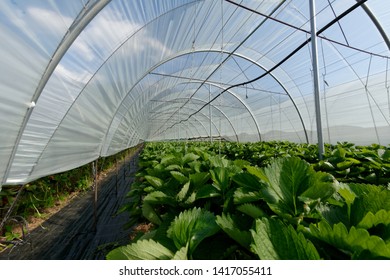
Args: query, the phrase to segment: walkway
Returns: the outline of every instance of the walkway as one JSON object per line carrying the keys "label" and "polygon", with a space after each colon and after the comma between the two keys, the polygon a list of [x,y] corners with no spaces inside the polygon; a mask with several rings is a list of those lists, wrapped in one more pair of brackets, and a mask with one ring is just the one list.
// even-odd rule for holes
{"label": "walkway", "polygon": [[100,181],[98,186],[97,219],[96,228],[94,221],[94,206],[93,202],[94,194],[92,190],[81,195],[75,198],[66,206],[43,223],[42,226],[30,232],[27,238],[27,243],[15,247],[11,250],[7,250],[0,255],[0,259],[62,260],[101,259],[105,259],[105,255],[113,248],[119,245],[128,244],[129,240],[130,229],[125,229],[124,226],[128,220],[128,213],[123,213],[116,216],[117,211],[126,201],[126,195],[130,189],[137,166],[138,154],[125,160],[118,169],[118,174],[115,169],[108,173],[106,177]]}

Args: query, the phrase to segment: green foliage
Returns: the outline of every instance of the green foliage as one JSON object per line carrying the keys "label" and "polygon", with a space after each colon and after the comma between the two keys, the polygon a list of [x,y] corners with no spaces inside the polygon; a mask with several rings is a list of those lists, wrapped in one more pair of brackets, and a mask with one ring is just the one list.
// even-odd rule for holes
{"label": "green foliage", "polygon": [[[154,224],[154,231],[144,235],[140,240],[154,240],[150,244],[158,244],[170,252],[161,258],[190,259],[363,259],[390,258],[388,254],[388,243],[390,239],[390,189],[380,183],[387,182],[389,174],[388,166],[390,155],[389,149],[382,146],[357,147],[349,142],[336,145],[327,145],[323,161],[317,160],[317,148],[313,145],[300,145],[287,142],[237,143],[222,142],[215,144],[198,142],[194,143],[148,143],[140,157],[140,168],[136,176],[137,179],[128,195],[131,201],[127,207],[132,225],[146,219]],[[135,246],[140,241],[135,241],[128,246]],[[376,178],[370,181],[368,177]]]}
{"label": "green foliage", "polygon": [[249,248],[249,247],[251,243],[251,237],[249,232],[247,229],[241,230],[239,224],[237,216],[233,218],[229,213],[225,215],[223,212],[222,216],[217,216],[217,220],[216,221],[219,227],[225,232],[234,240],[239,243],[239,244],[245,248]]}
{"label": "green foliage", "polygon": [[316,225],[312,224],[310,226],[310,235],[326,243],[351,256],[352,259],[360,259],[362,255],[364,259],[369,255],[373,258],[390,258],[390,244],[385,243],[385,241],[376,235],[371,235],[366,229],[352,227],[348,230],[344,224],[340,223],[336,224],[332,227],[325,221],[322,221]]}
{"label": "green foliage", "polygon": [[[66,172],[51,175],[26,184],[24,189],[12,214],[14,216],[20,216],[27,220],[31,216],[43,217],[42,212],[47,208],[54,206],[58,201],[66,199],[71,193],[88,191],[91,187],[94,179],[91,164],[88,164]],[[17,186],[2,186],[0,193],[0,220],[14,200],[17,193]],[[98,172],[105,170],[115,165],[117,160],[122,160],[128,155],[134,154],[142,146],[137,146],[109,157],[98,159]],[[141,210],[133,205],[123,206],[122,211],[130,210],[139,217]],[[6,226],[4,231],[0,233],[8,236],[12,236],[12,228]],[[135,188],[131,191],[133,199],[137,194],[141,200],[141,192]]]}
{"label": "green foliage", "polygon": [[140,240],[137,242],[130,245],[118,247],[107,254],[106,258],[109,260],[166,260],[173,259],[175,256],[171,251],[159,243],[158,243],[151,239],[146,240]]}
{"label": "green foliage", "polygon": [[302,233],[298,233],[291,225],[286,226],[279,220],[263,218],[256,220],[256,226],[255,230],[251,230],[254,242],[252,245],[252,250],[258,255],[260,259],[275,260],[314,260],[321,259],[316,249],[312,243],[304,237]]}
{"label": "green foliage", "polygon": [[297,158],[288,158],[277,159],[268,167],[264,168],[265,182],[268,186],[262,189],[262,191],[264,198],[275,212],[279,214],[286,214],[295,217],[302,215],[306,212],[307,204],[316,201],[330,197],[334,193],[333,182],[328,180],[328,176],[320,176],[323,174],[314,172],[307,163]]}
{"label": "green foliage", "polygon": [[175,245],[176,245],[177,249],[181,249],[183,247],[188,247],[189,254],[192,254],[201,241],[206,238],[216,233],[219,229],[215,221],[215,216],[211,212],[198,208],[193,209],[184,211],[179,214],[174,220],[169,228],[167,232],[167,236],[173,240]]}

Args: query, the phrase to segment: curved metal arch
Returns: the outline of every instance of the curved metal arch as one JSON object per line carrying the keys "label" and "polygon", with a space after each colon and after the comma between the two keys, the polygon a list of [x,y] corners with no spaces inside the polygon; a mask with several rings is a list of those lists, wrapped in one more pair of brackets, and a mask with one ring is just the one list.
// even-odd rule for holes
{"label": "curved metal arch", "polygon": [[[148,73],[152,73],[156,69],[167,62],[177,58],[183,56],[194,53],[200,53],[204,52],[209,53],[222,53],[230,55],[241,58],[255,65],[263,70],[267,72],[269,70],[265,66],[241,53],[237,52],[232,53],[228,51],[219,49],[218,48],[212,49],[203,49],[197,48],[199,49],[188,51],[188,50],[181,52],[162,61],[153,67]],[[272,73],[268,73],[280,86],[284,90],[291,101],[300,119],[307,143],[309,143],[309,140],[306,127],[301,114],[292,96],[284,84]],[[287,73],[283,71],[288,78],[289,76]],[[248,106],[245,107],[250,110]],[[294,80],[290,77],[291,81]]]}
{"label": "curved metal arch", "polygon": [[[114,119],[121,105],[130,93],[147,75],[152,73],[156,69],[167,62],[182,56],[194,53],[203,52],[210,52],[221,53],[221,50],[217,49],[198,49],[196,50],[188,50],[181,52],[175,54],[166,59],[161,61],[155,65],[137,81],[128,92],[122,100],[120,105],[118,107],[111,120],[110,125],[106,133],[105,140],[107,136]],[[300,119],[305,135],[306,142],[309,143],[309,141],[306,127],[303,120],[302,116],[294,100],[291,95],[287,89],[283,84],[274,74],[270,73],[271,77],[280,85],[290,99]],[[263,65],[244,55],[240,53],[231,53],[227,51],[222,50],[223,53],[235,56],[246,60],[257,66],[267,72],[267,69]],[[261,140],[261,135],[259,126],[257,122],[251,109],[247,106],[246,102],[241,99],[242,103],[251,115],[255,122],[259,137],[260,142]],[[233,93],[229,90],[225,92]],[[225,88],[219,86],[221,89]],[[104,141],[101,143],[103,147],[103,145]],[[206,81],[202,82],[206,84]],[[289,74],[285,73],[287,76]]]}
{"label": "curved metal arch", "polygon": [[[236,137],[237,142],[239,142],[239,140],[238,135],[234,126],[227,115],[219,108],[216,106],[212,104],[210,104],[213,108],[219,111],[226,119],[229,123],[232,128],[234,133]],[[207,101],[205,101],[199,98],[186,98],[182,97],[180,98],[175,98],[175,100],[181,100],[179,99],[188,100],[193,100],[205,103],[207,103]],[[213,123],[214,125],[214,122]]]}
{"label": "curved metal arch", "polygon": [[[197,119],[199,118],[194,118],[196,122],[197,122],[202,126],[206,133],[207,134],[208,132],[206,128],[200,120]],[[193,124],[190,122],[187,123],[191,125],[193,126],[194,126],[194,127],[198,134],[200,134],[198,127]],[[213,122],[213,124],[215,127],[216,129],[216,126]],[[188,107],[187,109],[189,109]],[[203,113],[202,115],[204,115]],[[150,118],[149,119],[150,121]]]}
{"label": "curved metal arch", "polygon": [[[229,118],[221,109],[214,105],[210,104],[212,107],[216,109],[224,116],[231,126],[233,130],[236,135],[237,140],[238,142],[238,136],[236,131],[232,123]],[[175,98],[176,100],[180,99],[189,100],[196,100],[204,103],[208,103],[207,102],[199,98],[189,98],[181,97],[179,98]],[[160,92],[156,95],[153,97],[157,97],[165,92],[165,91],[169,89],[164,89],[166,90],[164,90]],[[177,83],[176,85],[178,85]]]}
{"label": "curved metal arch", "polygon": [[[249,38],[253,35],[253,34],[259,27],[263,25],[266,20],[264,20],[251,31],[245,39],[238,44],[234,51],[230,52],[228,52],[230,56],[231,55],[234,54],[237,49]],[[152,71],[161,64],[158,63],[153,67],[146,73],[135,82],[133,86],[128,92],[123,99],[121,103],[124,101],[131,90]],[[273,9],[272,14],[277,11],[277,10],[285,1],[286,0],[282,0],[277,6],[277,7]],[[111,127],[113,121],[117,112],[116,110],[110,123],[109,127]],[[100,151],[100,155],[102,150],[104,140],[101,144]],[[105,137],[105,139],[108,134],[107,133],[110,130],[108,129],[106,133]],[[115,53],[119,48],[119,47],[114,51]],[[105,64],[107,60],[102,63]],[[120,106],[120,104],[117,109],[117,111]],[[304,129],[304,130],[306,134],[306,129]],[[130,39],[129,37],[126,41]],[[259,138],[260,138],[261,141],[261,135]]]}
{"label": "curved metal arch", "polygon": [[[211,122],[218,133],[221,134],[221,133],[218,128],[216,124],[215,124],[213,120],[211,120],[210,120],[209,116],[208,116],[205,114],[201,112],[198,112],[202,115],[207,119],[210,121],[208,122],[212,121]],[[205,129],[206,130],[206,134],[208,133],[206,128],[204,126],[202,122],[196,119],[199,123],[200,122]],[[185,108],[188,110],[196,111],[195,109],[188,107]],[[156,107],[157,108],[164,106],[164,104],[161,104]],[[231,123],[230,120],[229,121],[228,119],[229,123]],[[183,98],[181,99],[185,99],[187,98]],[[154,136],[156,133],[158,132],[154,133]],[[233,128],[234,130],[234,127]]]}
{"label": "curved metal arch", "polygon": [[[201,134],[198,128],[194,123],[190,122],[187,124],[190,125],[194,128],[196,134],[195,135],[193,130],[190,131],[192,136],[197,135],[201,135]],[[203,129],[206,131],[206,135],[207,135],[207,131],[203,124],[202,123],[202,122],[197,119],[195,119],[195,121],[201,124]],[[155,138],[150,137],[146,139],[152,139],[152,140]],[[186,132],[188,131],[186,130],[185,130]],[[172,133],[175,134],[175,132]],[[180,137],[180,134],[179,135]]]}
{"label": "curved metal arch", "polygon": [[[378,30],[385,42],[389,50],[390,50],[390,40],[382,26],[378,20],[372,12],[370,8],[365,4],[367,3],[363,3],[361,6],[363,10],[364,10],[371,20],[375,26]],[[356,2],[360,2],[362,0],[356,0]]]}
{"label": "curved metal arch", "polygon": [[[109,132],[112,130],[115,117],[117,114],[121,106],[124,102],[127,96],[129,96],[131,91],[135,88],[135,86],[139,84],[139,83],[142,79],[132,87],[128,92],[121,102],[121,103],[117,108],[115,113],[114,113],[109,126],[104,137],[104,140],[101,145],[101,154],[103,150],[103,147],[108,146],[104,143],[107,143]],[[240,103],[246,108],[251,115],[257,127],[259,138],[261,142],[261,136],[257,122],[253,114],[250,110],[246,105],[242,99],[241,99]],[[158,97],[161,93],[162,94],[170,88],[167,88],[157,93],[152,92],[151,97],[152,98]],[[238,136],[230,120],[224,113],[223,114],[228,120],[228,121],[231,125],[236,135],[237,140]],[[227,92],[232,95],[236,98],[240,98],[234,93],[230,91]],[[160,82],[161,81],[157,81],[157,82],[149,86],[152,87],[156,85],[156,84]],[[130,108],[136,105],[136,102],[133,102],[131,107],[128,108]],[[122,120],[124,117],[126,116],[122,116]],[[116,129],[120,126],[117,127],[113,129]],[[175,84],[175,86],[177,85],[179,84]]]}
{"label": "curved metal arch", "polygon": [[[137,128],[138,127],[140,126],[141,120],[140,120],[136,122],[133,122],[133,124],[130,128],[130,125],[129,127],[126,134],[131,131],[131,129],[133,130],[132,135],[136,134],[135,133],[139,134]],[[196,118],[195,119],[194,117],[195,121],[199,122],[204,129],[206,133],[206,135],[208,134],[208,130],[204,127],[203,123]],[[217,131],[219,132],[219,131],[216,125],[213,123],[214,126]],[[128,147],[131,140],[129,140],[127,144]],[[202,113],[202,115],[204,115],[207,119],[207,116],[206,115]],[[146,114],[146,111],[142,111],[145,112],[142,114]],[[194,124],[195,129],[197,130],[196,126]],[[127,137],[124,137],[124,139],[127,139]],[[187,108],[190,109],[192,108]]]}
{"label": "curved metal arch", "polygon": [[[227,92],[237,99],[247,110],[251,117],[256,127],[258,133],[259,139],[260,142],[262,140],[261,135],[260,128],[255,116],[251,110],[246,106],[246,104],[242,98],[232,91],[230,90],[226,90],[226,92]],[[206,81],[203,83],[212,86],[225,90],[225,88],[218,84]],[[189,83],[198,83],[200,82],[193,81]],[[209,102],[205,102],[206,104]],[[237,133],[236,134],[237,136]]]}
{"label": "curved metal arch", "polygon": [[[205,131],[206,135],[208,135],[208,131],[204,125],[202,121],[201,122],[198,118],[194,118],[194,120],[200,124],[204,131]],[[188,122],[188,124],[193,126],[196,131],[197,134],[198,132],[198,135],[201,135],[199,130],[198,127],[199,126],[197,126],[191,122]],[[152,139],[154,138],[148,137]],[[191,133],[193,134],[192,130]]]}
{"label": "curved metal arch", "polygon": [[[230,94],[240,102],[248,112],[251,115],[252,119],[254,121],[258,134],[260,142],[261,140],[261,134],[259,126],[255,117],[253,113],[246,105],[246,104],[237,94],[230,90],[225,91],[228,92]],[[197,83],[206,84],[225,90],[225,88],[218,84],[212,82],[204,81],[193,81],[195,80],[187,82],[188,83]],[[224,115],[228,120],[234,130],[235,133],[237,137],[236,137],[238,140],[238,136],[234,128],[234,127],[227,116],[223,113]],[[186,98],[189,100],[193,99],[192,97],[190,98]],[[205,104],[208,104],[208,102],[204,101]],[[179,123],[182,122],[181,120]]]}
{"label": "curved metal arch", "polygon": [[[80,34],[91,21],[111,0],[99,0],[85,7],[80,12],[75,19],[55,51],[47,65],[45,70],[32,97],[31,103],[36,103],[40,96],[49,79],[60,61],[72,44]],[[9,173],[24,131],[32,114],[33,108],[31,105],[27,110],[17,136],[1,183],[0,186],[4,184],[7,181]]]}
{"label": "curved metal arch", "polygon": [[[230,90],[225,91],[227,92],[233,96],[235,98],[242,104],[251,116],[253,121],[254,121],[258,134],[260,142],[261,140],[261,134],[259,126],[255,117],[252,111],[248,108],[243,100],[235,93]],[[201,83],[206,84],[225,90],[225,88],[216,83],[205,81],[190,81],[186,83]],[[224,115],[231,125],[233,129],[236,136],[237,141],[239,142],[237,133],[234,128],[229,118],[223,113],[222,114]],[[187,100],[190,100],[194,98],[192,98],[187,98]],[[201,100],[206,104],[208,103],[208,102]],[[214,108],[216,108],[213,104]],[[182,122],[181,120],[179,123]]]}
{"label": "curved metal arch", "polygon": [[[190,125],[193,127],[194,127],[195,131],[199,136],[200,134],[200,130],[199,132],[198,126],[197,126],[194,124],[190,122],[187,124]],[[207,130],[201,121],[200,121],[196,118],[195,117],[195,121],[199,123],[206,133],[207,136]],[[139,127],[142,123],[141,121],[138,121],[136,125],[135,124],[135,129],[138,129]],[[191,135],[192,134],[195,132],[191,131]],[[146,139],[148,139],[147,137]]]}
{"label": "curved metal arch", "polygon": [[[223,53],[243,58],[252,63],[256,65],[266,71],[267,69],[255,61],[247,57],[236,52],[229,52],[225,50],[217,49],[200,49],[196,50],[188,50],[180,52],[175,55],[171,56],[166,59],[161,61],[150,68],[148,72],[144,73],[134,84],[132,87],[124,97],[121,102],[117,108],[116,112],[114,113],[104,138],[105,140],[107,136],[114,119],[121,105],[132,90],[136,85],[157,68],[163,64],[178,57],[191,53],[204,52],[212,52]],[[278,83],[283,89],[289,97],[293,104],[297,112],[302,124],[303,130],[305,134],[306,141],[309,142],[306,128],[299,110],[295,102],[284,85],[271,73],[270,74]],[[101,154],[103,146],[104,140],[101,144],[100,153]],[[261,135],[258,136],[261,142]],[[113,52],[115,52],[121,47],[119,47]],[[107,60],[102,63],[102,65],[106,63]],[[132,37],[131,35],[126,41]],[[249,110],[248,106],[244,106]],[[257,126],[258,131],[261,130]],[[253,115],[253,113],[250,114]]]}
{"label": "curved metal arch", "polygon": [[[62,58],[79,35],[99,12],[108,4],[113,0],[98,0],[89,6],[84,8],[76,18],[62,40],[46,68],[44,73],[34,94],[33,100],[36,104],[45,86],[58,64]],[[76,98],[77,101],[86,86],[92,81],[96,74],[106,63],[112,56],[115,53],[130,39],[141,30],[162,16],[176,9],[181,8],[184,6],[196,3],[196,0],[192,2],[188,2],[173,9],[154,18],[150,21],[144,24],[143,26],[130,36],[121,44],[106,58],[84,86]],[[11,155],[8,163],[3,181],[0,185],[1,186],[7,179],[11,166],[24,131],[31,116],[33,108],[32,105],[27,111],[27,112],[20,129]],[[65,114],[49,139],[49,142],[66,116]],[[74,101],[67,111],[76,103]],[[47,144],[41,154],[40,159],[47,146]],[[29,174],[33,172],[34,167],[33,167]],[[101,157],[101,150],[99,154]]]}
{"label": "curved metal arch", "polygon": [[[138,119],[137,120],[132,122],[132,126],[129,126],[128,130],[127,130],[128,132],[131,128],[135,129],[134,127],[136,126],[138,122],[142,121],[143,120],[138,120],[139,118],[143,118],[143,116],[146,112],[146,110],[142,110],[141,113],[141,115],[138,115]],[[132,106],[134,106],[137,104],[134,102],[133,101]],[[214,127],[218,130],[215,124],[213,122]],[[125,114],[124,116],[123,114],[122,119],[125,118]],[[197,121],[202,124],[203,127],[202,121],[201,123],[198,119]],[[160,93],[161,95],[161,92],[157,95],[156,95],[157,97]],[[207,134],[207,130],[205,127],[206,132]],[[118,124],[118,127],[116,129],[120,126]],[[146,105],[147,104],[143,105],[146,106]],[[128,111],[129,113],[129,110]],[[102,145],[103,147],[103,144]]]}
{"label": "curved metal arch", "polygon": [[[132,127],[135,131],[138,126],[139,128],[139,123],[142,123],[144,116],[142,116],[148,113],[147,110],[143,110],[142,113],[142,114],[136,121],[132,122],[132,126],[130,128],[130,125],[127,131],[130,131],[131,129]],[[206,136],[208,132],[207,130],[204,126],[203,123],[196,118],[194,119],[198,122],[199,122],[206,132]],[[216,125],[212,122],[216,130],[219,132],[219,131]],[[200,113],[203,115],[207,118],[207,115]],[[199,130],[195,127],[197,126],[194,126],[196,130]],[[191,108],[186,108],[189,109],[193,109]]]}

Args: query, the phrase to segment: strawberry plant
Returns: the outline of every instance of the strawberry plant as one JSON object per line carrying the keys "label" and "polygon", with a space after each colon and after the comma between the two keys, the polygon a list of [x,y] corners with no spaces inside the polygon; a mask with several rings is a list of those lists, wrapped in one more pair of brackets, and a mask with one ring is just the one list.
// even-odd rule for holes
{"label": "strawberry plant", "polygon": [[[146,220],[154,225],[151,231],[134,239],[130,245],[114,249],[106,258],[111,259],[245,259],[337,259],[388,258],[387,247],[390,235],[388,198],[390,193],[386,187],[372,185],[351,183],[342,183],[329,173],[316,171],[318,166],[294,155],[291,150],[283,157],[269,158],[267,165],[257,166],[242,157],[232,160],[215,149],[216,144],[200,143],[191,144],[175,143],[149,143],[144,150],[137,178],[129,194],[132,203],[127,207],[131,212],[132,225]],[[338,147],[332,155],[339,158],[349,158],[342,151],[352,146]],[[366,240],[366,245],[359,247],[357,240],[353,241],[354,237]],[[226,143],[226,146],[232,145],[237,149],[234,153],[239,154],[238,143]],[[304,154],[310,159],[314,150]],[[160,257],[158,252],[164,252]]]}

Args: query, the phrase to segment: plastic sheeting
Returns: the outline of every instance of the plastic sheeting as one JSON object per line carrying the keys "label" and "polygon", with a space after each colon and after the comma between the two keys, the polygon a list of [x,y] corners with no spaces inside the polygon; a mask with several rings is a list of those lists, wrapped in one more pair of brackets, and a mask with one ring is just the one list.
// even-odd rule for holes
{"label": "plastic sheeting", "polygon": [[[5,0],[0,2],[0,62],[0,184],[22,184],[46,175],[71,169],[101,157],[111,155],[143,141],[220,137],[233,141],[289,140],[302,142],[317,143],[313,88],[313,71],[310,44],[306,43],[310,35],[309,0],[245,0],[241,1],[209,0],[145,0],[47,1]],[[355,5],[360,5],[318,35],[318,48],[322,121],[325,142],[349,141],[359,144],[390,144],[389,43],[387,36],[390,32],[390,2],[378,0],[362,1],[342,0],[317,1],[317,29],[321,29]],[[262,78],[252,82],[247,82],[258,77]]]}

